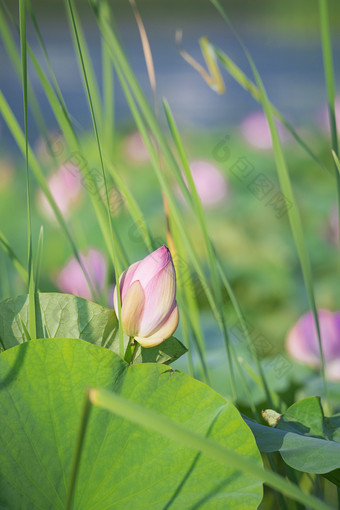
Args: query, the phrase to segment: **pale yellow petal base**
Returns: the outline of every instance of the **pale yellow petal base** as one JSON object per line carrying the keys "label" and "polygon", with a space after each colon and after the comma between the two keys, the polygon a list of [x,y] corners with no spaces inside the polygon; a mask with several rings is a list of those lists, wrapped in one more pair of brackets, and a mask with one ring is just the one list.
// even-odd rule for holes
{"label": "pale yellow petal base", "polygon": [[166,339],[164,338],[149,338],[135,337],[135,339],[142,347],[149,348],[156,346],[163,342]]}
{"label": "pale yellow petal base", "polygon": [[177,304],[171,314],[167,320],[154,334],[147,337],[141,337],[135,336],[135,340],[142,346],[146,348],[154,347],[158,345],[166,339],[170,337],[175,331],[178,325],[179,319],[179,314]]}

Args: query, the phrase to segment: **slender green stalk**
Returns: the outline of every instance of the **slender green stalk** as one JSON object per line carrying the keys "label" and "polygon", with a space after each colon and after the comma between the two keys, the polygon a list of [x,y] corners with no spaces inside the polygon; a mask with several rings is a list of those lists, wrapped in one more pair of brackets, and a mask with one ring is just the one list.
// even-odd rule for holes
{"label": "slender green stalk", "polygon": [[[0,12],[0,32],[7,52],[10,58],[15,71],[21,81],[22,80],[21,61],[20,52],[19,52],[15,41],[9,28],[9,24],[5,18],[4,12],[1,7]],[[27,78],[28,106],[31,111],[36,124],[48,148],[50,148],[50,142],[45,121],[40,109],[35,93],[28,77]],[[20,36],[20,26],[15,22],[13,17],[4,0],[2,0],[2,6],[8,18],[16,28],[19,36]],[[52,157],[54,156],[53,151],[50,150]],[[29,47],[26,41],[27,48]]]}
{"label": "slender green stalk", "polygon": [[[328,100],[329,116],[331,131],[331,140],[333,152],[339,157],[337,127],[335,111],[335,83],[332,52],[329,24],[328,4],[328,0],[319,0],[320,25],[324,67]],[[339,233],[340,231],[340,175],[336,168],[335,174],[337,186],[338,215]]]}
{"label": "slender green stalk", "polygon": [[88,98],[95,135],[97,143],[98,151],[105,190],[106,205],[108,218],[114,263],[115,277],[117,292],[118,309],[119,329],[120,351],[120,355],[124,357],[124,344],[123,331],[121,321],[121,299],[119,285],[119,277],[122,271],[120,264],[113,232],[112,220],[110,210],[110,206],[107,182],[100,140],[98,130],[95,112],[93,103],[84,59],[74,12],[71,0],[67,0],[67,3],[72,24],[74,35],[76,42],[84,80]]}
{"label": "slender green stalk", "polygon": [[168,200],[172,216],[175,222],[183,243],[191,259],[209,302],[222,332],[226,347],[228,359],[228,364],[231,390],[233,400],[236,400],[236,386],[233,367],[231,360],[231,355],[227,330],[225,326],[223,315],[219,309],[216,303],[214,295],[210,290],[209,285],[200,265],[200,263],[185,229],[182,223],[181,214],[173,197],[169,183],[164,173],[159,169],[157,155],[149,138],[145,127],[126,85],[123,78],[120,74],[120,70],[116,69],[118,76],[121,81],[124,90],[139,130],[141,133],[145,144],[149,152],[152,164],[158,178],[161,186]]}
{"label": "slender green stalk", "polygon": [[139,346],[138,342],[135,341],[133,350],[131,358],[129,364],[131,365],[133,364],[136,357],[137,353],[139,350]]}
{"label": "slender green stalk", "polygon": [[[277,499],[280,504],[280,509],[284,510],[288,510],[288,506],[286,501],[282,494],[279,491],[277,494],[276,492]],[[267,458],[272,471],[274,472],[278,472],[276,466],[273,455],[274,454],[268,453],[266,455]]]}
{"label": "slender green stalk", "polygon": [[31,339],[31,337],[29,331],[28,331],[26,326],[22,318],[20,317],[21,326],[22,326],[24,334],[23,339],[23,341],[30,341]]}
{"label": "slender green stalk", "polygon": [[[184,59],[196,70],[213,90],[218,93],[224,93],[225,89],[223,79],[218,67],[216,60],[217,58],[234,79],[258,101],[260,100],[260,93],[258,88],[235,63],[235,62],[215,46],[205,37],[201,37],[199,41],[202,53],[208,67],[210,74],[189,54],[181,48],[181,38],[182,34],[179,30],[176,34],[176,38],[179,45],[179,52]],[[301,138],[290,123],[278,111],[271,103],[273,113],[287,129],[299,144],[315,161],[323,169],[328,170],[317,156],[306,143]]]}
{"label": "slender green stalk", "polygon": [[[79,156],[81,160],[80,169],[84,176],[85,184],[89,191],[89,195],[97,217],[103,236],[105,242],[113,263],[114,259],[109,224],[107,223],[106,212],[100,193],[96,179],[89,170],[88,165],[83,155],[79,141],[67,112],[65,113],[43,71],[32,50],[28,49],[32,61],[50,104],[57,121],[71,150],[71,154],[77,158]],[[127,258],[123,251],[123,248],[119,240],[117,232],[114,233],[117,240],[117,250],[119,250],[119,254],[125,265],[127,265]]]}
{"label": "slender green stalk", "polygon": [[[138,101],[138,105],[146,118],[154,137],[158,142],[166,163],[173,169],[181,189],[189,204],[191,203],[191,196],[184,182],[183,178],[174,158],[170,151],[166,142],[149,107],[129,66],[115,36],[109,27],[104,23],[100,23],[100,27],[109,44],[111,58],[114,64],[117,75],[123,89],[130,108],[148,151],[150,155],[151,162],[160,183],[162,189],[169,203],[169,207],[176,222],[184,244],[194,264],[195,269],[201,281],[202,285],[220,326],[227,349],[228,351],[228,335],[221,309],[216,302],[215,297],[220,291],[216,285],[216,279],[213,280],[214,286],[214,295],[211,291],[194,250],[182,224],[180,213],[173,197],[170,185],[166,176],[159,166],[158,156],[148,134],[145,124],[141,115],[136,106],[132,95],[130,91],[130,86],[133,91]],[[236,388],[233,376],[233,369],[230,359],[230,352],[228,355],[230,371],[231,383],[234,399],[236,396]],[[210,268],[212,272],[215,269]]]}
{"label": "slender green stalk", "polygon": [[[194,366],[192,357],[192,353],[190,345],[189,334],[189,321],[186,312],[184,303],[182,303],[180,299],[177,298],[181,311],[181,329],[183,341],[184,344],[187,349],[187,361],[188,373],[194,378]],[[203,373],[203,381],[206,381],[210,385],[209,381],[207,379],[204,370]]]}
{"label": "slender green stalk", "polygon": [[37,253],[36,257],[35,274],[35,283],[36,281],[35,292],[37,293],[39,289],[39,285],[40,271],[41,267],[43,250],[44,236],[44,230],[42,225],[41,227],[38,240]]}
{"label": "slender green stalk", "polygon": [[65,510],[71,510],[73,505],[74,495],[78,473],[81,459],[81,456],[84,444],[86,431],[92,407],[92,404],[89,398],[89,390],[86,390],[80,424],[75,451],[72,467],[70,480],[68,490],[66,503]]}
{"label": "slender green stalk", "polygon": [[[222,64],[231,75],[243,88],[249,92],[256,101],[260,102],[260,92],[258,88],[227,55],[214,45],[211,45],[211,47]],[[284,126],[303,149],[317,164],[321,169],[328,172],[329,170],[307,143],[302,139],[293,126],[278,110],[272,103],[270,103],[271,109],[273,114]]]}
{"label": "slender green stalk", "polygon": [[[83,173],[86,187],[89,191],[90,198],[93,206],[105,241],[113,262],[112,245],[110,235],[105,217],[105,207],[99,192],[97,182],[90,172],[87,164],[83,167],[84,159],[78,138],[75,132],[67,110],[63,107],[64,102],[60,92],[57,97],[45,74],[40,64],[31,48],[27,44],[27,49],[37,74],[54,114],[71,152],[71,156],[80,157],[80,170]],[[98,296],[90,281],[84,267],[80,264],[93,296]],[[118,242],[118,248],[121,259],[124,261],[124,265],[127,265],[127,258],[122,252],[122,247],[120,242]],[[46,192],[42,182],[43,177],[38,176],[39,183]],[[56,212],[57,219],[60,224],[60,218]],[[37,19],[34,19],[38,29]],[[64,230],[64,224],[60,225]],[[115,237],[119,238],[117,232]],[[16,50],[14,45],[14,54]]]}
{"label": "slender green stalk", "polygon": [[[41,169],[32,149],[28,145],[29,163],[30,167],[41,187],[56,217],[58,222],[66,236],[70,244],[73,253],[83,272],[93,295],[95,295],[94,289],[82,262],[79,255],[76,245],[63,217],[51,193]],[[22,153],[25,155],[25,137],[14,115],[0,89],[0,111],[13,137]]]}
{"label": "slender green stalk", "polygon": [[[170,217],[170,226],[176,248],[176,256],[174,261],[177,277],[179,302],[181,313],[181,325],[185,344],[188,349],[187,353],[189,373],[193,376],[194,370],[189,338],[189,321],[193,332],[193,338],[198,352],[202,367],[202,379],[210,385],[211,377],[209,371],[209,367],[203,337],[201,333],[200,320],[197,310],[197,302],[194,295],[193,282],[190,272],[190,268],[187,264],[183,264],[184,257],[182,245],[176,224]],[[198,331],[198,335],[194,334]]]}
{"label": "slender green stalk", "polygon": [[339,159],[337,155],[334,151],[332,151],[332,155],[334,160],[336,169],[340,176],[340,163]]}
{"label": "slender green stalk", "polygon": [[[187,354],[189,373],[193,374],[194,370],[189,338],[189,321],[192,330],[196,330],[200,331],[200,322],[195,309],[197,305],[195,298],[189,299],[192,295],[193,282],[187,266],[183,268],[183,257],[181,240],[177,229],[176,224],[173,220],[167,197],[162,191],[163,207],[166,219],[167,239],[170,249],[173,253],[175,266],[177,275],[178,299],[181,311],[181,322],[184,341],[188,349]],[[151,48],[141,14],[138,9],[135,0],[129,0],[131,6],[135,17],[140,35],[150,86],[153,94],[153,111],[157,124],[159,124],[159,113],[156,77]],[[193,333],[193,337],[198,352],[202,367],[202,380],[210,384],[209,366],[207,362],[204,342],[202,335]],[[156,144],[159,166],[164,172],[164,163],[162,154],[158,140]]]}
{"label": "slender green stalk", "polygon": [[109,159],[105,159],[106,168],[108,169],[114,182],[114,183],[119,190],[126,203],[127,207],[136,227],[141,234],[144,243],[147,249],[151,251],[156,248],[147,224],[147,223],[141,210],[138,203],[132,194],[130,190],[120,175],[119,170],[111,163]]}
{"label": "slender green stalk", "polygon": [[318,510],[329,510],[330,507],[313,496],[304,492],[298,487],[275,473],[271,471],[266,470],[253,460],[225,447],[211,439],[204,437],[183,425],[179,424],[160,414],[152,410],[130,401],[121,396],[106,390],[94,389],[90,389],[89,397],[92,404],[105,409],[164,436],[193,450],[198,451],[223,464],[232,465],[235,469],[248,474],[294,500],[308,505],[311,509]]}
{"label": "slender green stalk", "polygon": [[29,305],[29,329],[31,338],[36,338],[36,316],[35,293],[34,268],[33,259],[32,241],[31,220],[30,190],[29,167],[28,132],[27,107],[27,63],[26,40],[26,11],[25,0],[19,0],[20,30],[21,53],[22,65],[22,76],[23,92],[24,114],[25,146],[26,174],[26,186],[27,208],[27,221],[28,243],[28,283]]}
{"label": "slender green stalk", "polygon": [[28,275],[27,271],[18,258],[14,251],[11,247],[7,239],[1,231],[0,232],[0,244],[2,247],[4,251],[8,256],[12,262],[15,268],[23,280],[24,282],[28,283]]}
{"label": "slender green stalk", "polygon": [[29,13],[32,20],[33,25],[37,35],[39,43],[43,52],[48,70],[54,87],[58,98],[61,105],[66,116],[68,116],[67,108],[59,86],[55,75],[52,67],[50,61],[44,41],[33,9],[32,7],[31,0],[27,0],[27,8]]}
{"label": "slender green stalk", "polygon": [[[102,75],[103,87],[103,110],[102,114],[103,120],[104,137],[106,150],[111,158],[115,144],[115,136],[114,105],[114,86],[113,71],[109,53],[105,39],[102,37],[101,43],[102,51],[102,69],[103,77]],[[105,19],[109,24],[110,20],[110,10],[106,2],[102,1],[99,5],[99,11],[98,16]]]}
{"label": "slender green stalk", "polygon": [[[214,271],[213,272],[215,283],[214,287],[220,289],[218,274],[219,272],[225,287],[229,295],[239,320],[244,330],[250,351],[254,354],[255,359],[262,382],[268,401],[271,402],[271,397],[261,364],[257,354],[251,347],[251,341],[247,327],[239,305],[230,283],[224,272],[220,263],[218,263],[216,254],[209,236],[203,208],[193,179],[186,154],[180,138],[178,129],[168,103],[164,99],[163,103],[168,122],[173,139],[179,154],[185,176],[187,180],[190,192],[192,196],[194,205],[198,215],[208,253],[210,264]],[[216,299],[222,307],[222,295],[220,290]],[[230,353],[227,358],[231,361]],[[240,373],[242,374],[242,370],[239,366]],[[238,366],[238,361],[236,358],[236,363]]]}
{"label": "slender green stalk", "polygon": [[253,398],[252,397],[251,391],[250,391],[244,374],[241,365],[237,359],[237,355],[233,346],[231,346],[231,350],[234,360],[234,362],[238,370],[239,376],[245,393],[246,397],[248,403],[254,418],[256,421],[260,421],[260,417],[256,409]]}
{"label": "slender green stalk", "polygon": [[[99,89],[95,73],[93,67],[88,48],[77,11],[74,2],[72,2],[71,11],[69,7],[69,1],[65,0],[66,9],[76,52],[79,52],[79,47],[81,48],[82,56],[78,61],[80,73],[83,75],[83,67],[85,67],[87,76],[86,81],[84,80],[85,93],[88,94],[87,90],[89,89],[91,95],[92,107],[95,113],[96,120],[101,132],[102,124],[103,124],[101,116],[102,112]],[[76,26],[76,31],[74,30]]]}
{"label": "slender green stalk", "polygon": [[252,342],[247,324],[240,306],[230,283],[223,272],[221,263],[216,256],[217,262],[217,267],[218,267],[223,284],[228,293],[237,316],[239,322],[243,330],[247,345],[251,353],[253,353],[259,375],[260,376],[261,384],[263,388],[268,402],[271,407],[273,407],[273,403],[270,390],[262,367],[261,361],[257,352],[253,347]]}
{"label": "slender green stalk", "polygon": [[61,130],[72,152],[76,152],[79,151],[79,142],[67,110],[65,110],[56,95],[54,90],[46,76],[39,62],[30,46],[28,46],[28,53],[35,69],[49,103]]}
{"label": "slender green stalk", "polygon": [[[26,47],[48,99],[62,130],[73,151],[79,153],[79,143],[68,114],[67,109],[62,107],[63,99],[61,102],[55,101],[54,92],[31,48],[26,41]],[[79,263],[93,296],[95,296],[96,292],[82,263],[79,257],[78,251],[71,235],[49,190],[42,173],[30,147],[29,150],[29,158],[31,169],[35,175],[55,214],[58,222],[69,240],[75,257]],[[13,114],[0,90],[0,110],[20,149],[25,155],[25,140],[20,128]],[[17,62],[19,58],[16,47],[0,10],[0,28],[2,33],[12,61],[17,69]],[[46,142],[51,154],[55,160],[54,152],[50,146],[50,140],[45,136]],[[8,12],[12,22],[20,34],[20,29]],[[41,116],[38,103],[36,103],[35,111]],[[32,90],[32,97],[29,95],[30,103],[34,97],[34,91]],[[39,27],[35,18],[34,23],[39,31]],[[47,52],[45,57],[48,59]],[[43,129],[40,130],[44,133]]]}
{"label": "slender green stalk", "polygon": [[9,274],[7,264],[7,260],[5,256],[5,253],[0,253],[0,282],[1,280],[0,289],[0,299],[2,300],[6,298],[11,296],[10,283],[9,278]]}
{"label": "slender green stalk", "polygon": [[211,373],[208,361],[207,354],[201,323],[200,313],[194,287],[195,284],[194,277],[188,276],[183,285],[184,289],[185,306],[190,322],[190,326],[192,333],[192,337],[201,362],[204,376],[203,380],[207,382],[207,384],[211,385]]}
{"label": "slender green stalk", "polygon": [[[71,151],[71,155],[80,156],[81,161],[84,160],[83,153],[79,140],[72,123],[59,87],[49,61],[46,49],[43,49],[55,90],[50,84],[32,49],[28,45],[28,50],[29,54],[48,100],[61,130]],[[114,265],[114,259],[110,231],[110,227],[106,220],[106,213],[96,178],[91,173],[86,162],[83,168],[83,161],[80,164],[86,186],[89,191],[90,198],[109,253]],[[96,81],[90,61],[83,34],[82,34],[77,15],[73,7],[73,12],[77,26],[79,39],[87,75],[88,82],[91,93],[91,98],[93,102],[93,96],[97,97],[95,104],[94,110],[98,111],[99,98]],[[118,232],[112,224],[117,246],[117,251],[124,266],[128,266],[128,258],[120,241]],[[40,30],[36,19],[34,16],[34,25],[39,39]],[[109,117],[110,115],[108,103],[105,107],[105,114]],[[108,146],[111,148],[112,144],[108,138]],[[111,89],[111,101],[113,101],[113,92]],[[106,86],[107,88],[111,85],[107,82]],[[101,111],[95,115],[97,116],[101,115]],[[105,96],[109,96],[108,90]],[[114,133],[110,133],[111,138]],[[110,160],[111,158],[111,150],[110,151]],[[77,40],[73,34],[75,41]]]}
{"label": "slender green stalk", "polygon": [[[289,466],[285,462],[284,466],[287,478],[293,483],[296,485],[299,485],[298,472],[294,469]],[[296,502],[296,510],[306,510],[306,507],[300,503]],[[279,451],[272,454],[277,456],[277,458],[281,458]]]}
{"label": "slender green stalk", "polygon": [[325,398],[329,408],[328,384],[325,374],[325,365],[322,346],[319,323],[314,293],[312,273],[307,248],[304,238],[302,224],[298,208],[293,193],[290,177],[286,163],[280,140],[268,97],[258,71],[250,54],[225,12],[217,0],[210,0],[230,27],[241,46],[252,70],[257,85],[261,95],[261,100],[269,126],[273,143],[274,155],[279,179],[284,201],[287,200],[292,206],[287,208],[287,212],[301,267],[309,304],[313,314],[317,333],[320,354],[321,368],[321,374],[323,381]]}

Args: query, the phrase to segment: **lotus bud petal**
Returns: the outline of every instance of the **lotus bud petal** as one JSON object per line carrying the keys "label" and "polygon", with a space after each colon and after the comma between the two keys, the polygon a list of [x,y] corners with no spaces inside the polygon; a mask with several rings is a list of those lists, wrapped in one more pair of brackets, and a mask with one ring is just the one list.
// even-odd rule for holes
{"label": "lotus bud petal", "polygon": [[135,281],[129,288],[125,296],[124,303],[122,307],[121,314],[121,318],[124,330],[128,336],[133,337],[137,334],[141,320],[145,302],[145,297],[143,289],[139,281]]}
{"label": "lotus bud petal", "polygon": [[[286,341],[286,348],[291,357],[300,362],[313,367],[319,367],[321,363],[320,356],[318,338],[313,313],[309,311],[301,317],[288,333]],[[326,369],[326,375],[329,374],[329,379],[334,379],[334,367],[340,365],[340,313],[336,313],[323,309],[317,310],[319,322],[322,346]]]}
{"label": "lotus bud petal", "polygon": [[168,318],[165,322],[155,334],[148,337],[134,337],[143,347],[153,347],[161,343],[165,339],[171,336],[177,327],[179,320],[179,314],[177,305],[176,305]]}
{"label": "lotus bud petal", "polygon": [[[153,347],[172,335],[177,328],[179,317],[176,299],[176,275],[170,252],[166,246],[162,246],[140,261],[132,265],[121,275],[119,282],[121,301],[121,312],[122,326],[125,333],[134,338],[144,347]],[[118,316],[118,303],[117,288],[114,292],[114,308]]]}
{"label": "lotus bud petal", "polygon": [[[139,262],[132,264],[128,269],[123,272],[119,279],[119,283],[121,298],[121,302],[123,298],[124,298],[129,287],[134,273]],[[114,308],[116,312],[116,313],[118,317],[118,304],[117,291],[115,286],[114,291],[114,298],[113,296],[114,304]]]}

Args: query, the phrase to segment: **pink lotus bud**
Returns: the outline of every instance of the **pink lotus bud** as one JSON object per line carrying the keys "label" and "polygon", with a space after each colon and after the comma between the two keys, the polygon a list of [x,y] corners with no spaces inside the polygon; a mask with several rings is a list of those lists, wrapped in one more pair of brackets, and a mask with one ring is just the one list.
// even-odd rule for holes
{"label": "pink lotus bud", "polygon": [[[90,288],[80,265],[74,256],[60,272],[56,280],[57,287],[63,292],[71,294],[90,300],[92,299]],[[86,255],[80,253],[80,258],[84,268],[93,287],[95,289],[99,292],[104,290],[107,278],[107,263],[102,253],[95,249],[91,248]]]}
{"label": "pink lotus bud", "polygon": [[[313,313],[309,311],[301,317],[288,333],[286,341],[286,347],[289,354],[296,360],[309,366],[316,367],[320,367],[320,356],[318,340]],[[340,313],[335,313],[322,309],[318,309],[318,315],[322,345],[326,371],[326,376],[331,380],[340,380]]]}
{"label": "pink lotus bud", "polygon": [[[177,328],[179,317],[176,299],[176,276],[171,254],[166,246],[162,246],[140,261],[131,265],[120,277],[121,315],[122,324],[124,332],[144,347],[154,347],[172,335]],[[114,293],[114,308],[118,317],[118,302],[117,289]]]}
{"label": "pink lotus bud", "polygon": [[[55,201],[63,216],[67,218],[70,214],[71,210],[81,199],[83,189],[82,186],[82,177],[80,169],[69,162],[66,166],[61,166],[55,173],[51,174],[47,181],[48,186]],[[55,219],[54,213],[46,197],[41,190],[39,190],[38,199],[39,206],[49,219]]]}
{"label": "pink lotus bud", "polygon": [[[250,113],[243,121],[240,127],[242,135],[249,144],[258,149],[263,150],[267,150],[272,148],[272,141],[271,134],[267,119],[263,111]],[[283,142],[287,141],[288,134],[283,125],[276,121],[276,125],[282,143]]]}

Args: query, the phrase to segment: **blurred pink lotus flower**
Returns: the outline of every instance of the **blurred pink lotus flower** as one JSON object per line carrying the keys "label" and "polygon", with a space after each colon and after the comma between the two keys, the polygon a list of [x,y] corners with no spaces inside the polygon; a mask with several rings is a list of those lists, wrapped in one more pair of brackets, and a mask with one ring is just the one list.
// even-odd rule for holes
{"label": "blurred pink lotus flower", "polygon": [[[250,113],[242,122],[240,128],[242,135],[249,144],[258,149],[263,150],[267,150],[272,148],[272,139],[267,119],[263,111]],[[281,141],[283,142],[287,141],[287,133],[284,127],[278,122],[276,124]]]}
{"label": "blurred pink lotus flower", "polygon": [[[68,218],[73,207],[75,207],[80,201],[83,195],[82,176],[80,169],[68,162],[67,166],[62,166],[55,172],[50,175],[47,182],[49,189],[58,207],[64,218]],[[50,219],[55,220],[55,215],[46,197],[40,189],[38,195],[38,205],[45,215]]]}
{"label": "blurred pink lotus flower", "polygon": [[[62,292],[67,293],[90,300],[92,299],[91,291],[81,267],[75,257],[72,257],[60,272],[56,279],[56,285]],[[80,254],[80,259],[91,283],[94,289],[100,293],[104,290],[107,279],[107,271],[108,271],[106,259],[100,251],[91,247],[86,254]]]}
{"label": "blurred pink lotus flower", "polygon": [[[228,187],[226,179],[217,167],[208,161],[202,160],[197,160],[190,163],[190,168],[193,180],[198,194],[204,207],[211,208],[223,201],[228,196]],[[177,185],[176,190],[178,195],[184,202],[184,198],[182,192]]]}
{"label": "blurred pink lotus flower", "polygon": [[125,141],[124,139],[123,146],[124,154],[128,160],[134,163],[139,164],[143,164],[149,161],[149,154],[145,145],[142,137],[140,133],[137,131],[126,136]]}
{"label": "blurred pink lotus flower", "polygon": [[[129,336],[133,338],[144,347],[154,347],[172,335],[177,328],[179,316],[176,298],[176,276],[171,254],[166,246],[162,246],[140,261],[133,264],[120,276],[121,316],[123,330]],[[118,298],[117,291],[115,287],[114,296],[114,308],[118,317]]]}
{"label": "blurred pink lotus flower", "polygon": [[[288,334],[286,340],[286,348],[291,357],[299,362],[315,368],[320,367],[320,356],[317,333],[313,315],[311,311],[306,312],[291,329]],[[326,377],[331,380],[340,380],[340,312],[333,312],[323,309],[318,309],[318,314],[323,352],[325,363]]]}

